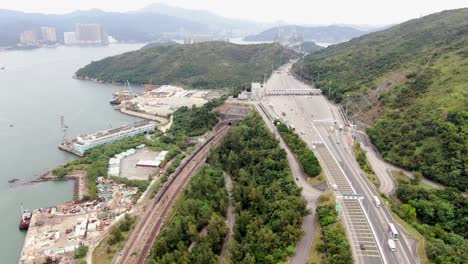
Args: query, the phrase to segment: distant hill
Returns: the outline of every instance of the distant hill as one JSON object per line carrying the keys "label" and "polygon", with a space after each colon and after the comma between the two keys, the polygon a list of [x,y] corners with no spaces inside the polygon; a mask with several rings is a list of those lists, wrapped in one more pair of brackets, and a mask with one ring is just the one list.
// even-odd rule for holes
{"label": "distant hill", "polygon": [[141,49],[147,49],[156,47],[163,46],[180,45],[177,42],[173,41],[154,41],[156,42],[151,42],[142,47]]}
{"label": "distant hill", "polygon": [[[411,170],[419,171],[425,176],[449,186],[467,190],[468,186],[468,99],[468,8],[441,12],[409,21],[382,31],[366,35],[341,44],[334,45],[309,55],[304,60],[303,77],[312,81],[328,95],[328,88],[331,87],[331,99],[342,103],[349,94],[352,115],[371,126],[368,130],[369,136],[382,153],[385,160]],[[299,64],[295,64],[294,71],[299,72]]]}
{"label": "distant hill", "polygon": [[282,37],[286,38],[292,35],[296,32],[302,34],[303,39],[316,42],[331,43],[336,43],[346,41],[353,38],[360,36],[367,33],[366,31],[362,31],[351,27],[345,26],[314,26],[309,27],[303,26],[290,25],[286,26],[276,27],[267,30],[255,35],[251,35],[244,38],[245,41],[274,41],[277,37],[279,31]]}
{"label": "distant hill", "polygon": [[212,32],[221,33],[223,32],[228,34],[232,33],[235,35],[244,35],[259,32],[267,27],[267,25],[252,21],[237,19],[226,18],[206,10],[198,10],[186,9],[178,7],[175,7],[160,3],[154,3],[140,10],[140,12],[161,14],[179,18],[201,24],[206,25]]}
{"label": "distant hill", "polygon": [[157,85],[170,84],[178,84],[186,87],[203,88],[214,88],[237,87],[250,82],[263,80],[263,74],[271,74],[272,63],[277,62],[280,56],[286,61],[296,55],[291,51],[276,44],[240,45],[224,42],[207,42],[188,45],[182,45],[162,46],[130,52],[124,54],[111,57],[92,63],[77,71],[77,77],[95,79],[108,82],[124,82],[128,80],[132,83],[144,84],[150,82]]}
{"label": "distant hill", "polygon": [[[300,50],[303,52],[307,53],[311,53],[324,49],[324,47],[320,46],[313,42],[309,41],[307,42],[303,42],[301,46],[300,45]],[[293,49],[297,50],[299,49],[299,45],[296,45],[292,47]]]}
{"label": "distant hill", "polygon": [[62,40],[64,31],[75,31],[75,23],[98,23],[102,24],[108,33],[119,41],[128,41],[147,42],[158,38],[166,33],[177,34],[183,28],[185,32],[205,34],[211,32],[208,26],[198,23],[180,18],[160,14],[148,13],[126,13],[106,12],[98,10],[79,11],[62,15],[49,15],[33,13],[28,13],[5,10],[0,10],[0,46],[10,46],[18,43],[20,34],[23,30],[38,28],[42,26],[49,26],[56,27],[58,38]]}

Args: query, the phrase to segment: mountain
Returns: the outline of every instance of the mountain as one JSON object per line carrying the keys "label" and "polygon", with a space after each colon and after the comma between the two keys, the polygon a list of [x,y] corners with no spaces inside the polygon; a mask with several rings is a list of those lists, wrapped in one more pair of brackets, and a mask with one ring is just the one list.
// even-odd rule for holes
{"label": "mountain", "polygon": [[[314,82],[327,95],[330,87],[330,98],[337,102],[344,102],[349,95],[352,116],[356,116],[360,121],[369,125],[368,133],[374,143],[381,152],[385,160],[411,170],[418,171],[427,177],[444,184],[464,190],[468,190],[468,99],[468,31],[468,8],[441,12],[409,21],[382,31],[369,34],[344,43],[338,44],[306,56],[303,65],[303,77]],[[299,72],[300,63],[294,65],[294,71]]]}
{"label": "mountain", "polygon": [[75,23],[98,23],[103,25],[108,34],[120,41],[129,41],[146,42],[157,38],[165,34],[172,34],[177,35],[182,30],[187,33],[206,34],[211,30],[205,25],[180,18],[161,14],[147,13],[128,13],[106,12],[98,10],[79,11],[62,15],[49,15],[33,13],[28,13],[5,10],[0,10],[0,46],[9,46],[16,45],[19,41],[19,36],[22,31],[29,29],[37,29],[43,26],[51,26],[57,28],[57,34],[59,39],[63,38],[63,31],[75,31]]}
{"label": "mountain", "polygon": [[139,11],[141,12],[161,14],[179,18],[201,24],[206,25],[212,32],[217,33],[225,32],[226,33],[232,33],[234,35],[243,35],[255,33],[265,29],[267,25],[252,21],[237,19],[226,18],[206,10],[194,10],[171,6],[160,3],[156,3],[147,6]]}
{"label": "mountain", "polygon": [[351,27],[345,26],[338,26],[334,25],[328,26],[305,26],[290,25],[286,26],[276,27],[267,30],[255,35],[251,35],[244,38],[245,41],[274,41],[277,37],[279,31],[282,38],[288,38],[298,33],[302,34],[303,39],[316,42],[329,43],[336,43],[346,41],[353,38],[360,36],[367,33],[366,31],[362,31]]}
{"label": "mountain", "polygon": [[111,57],[92,63],[77,71],[76,76],[80,78],[96,79],[101,81],[122,83],[127,80],[131,82],[140,84],[151,83],[156,85],[173,84],[197,88],[214,88],[239,87],[244,84],[264,79],[262,75],[271,73],[272,62],[276,62],[280,56],[285,60],[292,58],[295,54],[277,44],[239,45],[226,42],[207,42],[188,45],[180,45],[162,46],[135,51]]}

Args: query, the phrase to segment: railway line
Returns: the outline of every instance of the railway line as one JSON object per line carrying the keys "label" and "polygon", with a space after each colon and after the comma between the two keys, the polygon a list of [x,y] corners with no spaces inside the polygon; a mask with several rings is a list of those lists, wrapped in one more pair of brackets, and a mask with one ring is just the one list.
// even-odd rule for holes
{"label": "railway line", "polygon": [[140,264],[145,262],[151,250],[152,245],[159,234],[164,220],[170,211],[173,205],[178,198],[184,187],[188,182],[192,175],[203,165],[204,161],[209,154],[211,149],[219,144],[227,132],[231,122],[221,122],[214,130],[212,135],[203,143],[193,151],[191,155],[184,159],[181,165],[170,177],[155,197],[150,203],[135,227],[121,252],[120,252],[112,263],[136,263]]}

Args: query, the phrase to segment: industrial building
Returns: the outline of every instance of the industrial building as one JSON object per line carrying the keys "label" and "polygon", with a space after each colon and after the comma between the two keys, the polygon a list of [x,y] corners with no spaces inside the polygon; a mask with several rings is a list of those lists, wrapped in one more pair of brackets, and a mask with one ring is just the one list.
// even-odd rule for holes
{"label": "industrial building", "polygon": [[85,151],[100,145],[113,142],[117,140],[138,135],[138,134],[147,133],[155,130],[157,123],[152,121],[142,121],[132,125],[126,126],[121,127],[90,134],[78,136],[70,142],[64,142],[60,145],[58,147],[63,150],[67,151],[79,156],[83,156]]}

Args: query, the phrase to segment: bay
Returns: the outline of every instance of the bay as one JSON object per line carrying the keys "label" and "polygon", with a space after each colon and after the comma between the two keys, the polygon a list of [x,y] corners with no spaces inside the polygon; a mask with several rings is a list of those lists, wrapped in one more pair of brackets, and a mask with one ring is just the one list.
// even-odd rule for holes
{"label": "bay", "polygon": [[[124,115],[114,110],[108,102],[119,87],[114,85],[107,85],[73,79],[72,77],[77,70],[92,61],[138,49],[144,44],[113,44],[108,46],[90,47],[71,47],[63,46],[30,50],[0,52],[0,68],[5,67],[0,73],[0,235],[0,249],[1,263],[18,263],[25,235],[18,228],[20,213],[20,205],[30,209],[53,206],[71,200],[73,196],[73,182],[51,182],[36,184],[26,184],[33,178],[57,166],[76,159],[73,155],[58,150],[57,145],[62,141],[63,133],[60,127],[60,117],[64,116],[69,138],[82,134],[124,125],[135,122],[137,118]],[[13,185],[7,181],[14,178],[20,179]]]}

